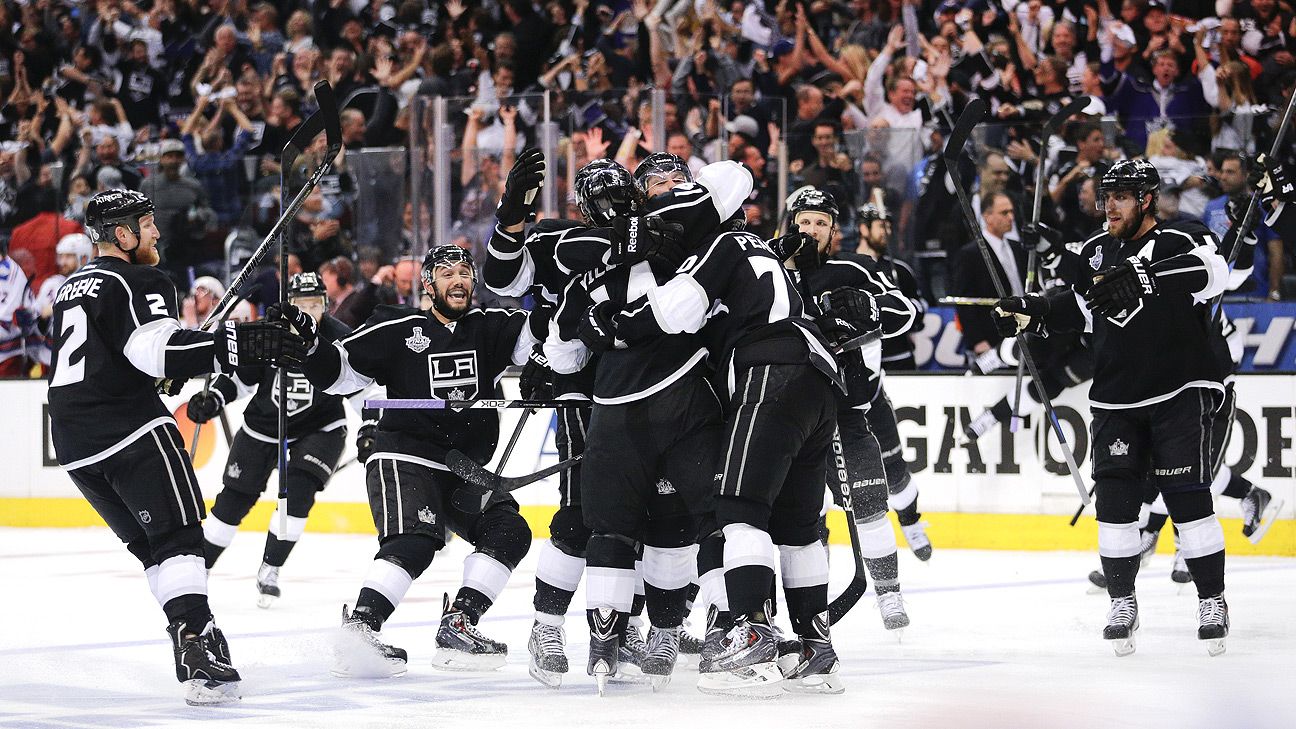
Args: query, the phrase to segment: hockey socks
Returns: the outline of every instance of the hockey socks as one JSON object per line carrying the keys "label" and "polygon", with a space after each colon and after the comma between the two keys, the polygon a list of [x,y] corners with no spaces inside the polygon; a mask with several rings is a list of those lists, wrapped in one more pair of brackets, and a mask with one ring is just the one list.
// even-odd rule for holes
{"label": "hockey socks", "polygon": [[[549,541],[542,543],[536,569],[536,590],[533,603],[539,621],[543,615],[548,624],[561,625],[585,569],[586,561],[583,557],[571,556]],[[556,618],[558,622],[550,622]]]}
{"label": "hockey socks", "polygon": [[1225,569],[1224,535],[1221,526],[1215,514],[1186,523],[1179,524],[1180,547],[1190,573],[1197,588],[1199,598],[1212,597],[1223,593],[1225,585],[1224,575]]}
{"label": "hockey socks", "polygon": [[1098,536],[1099,552],[1110,598],[1127,597],[1133,594],[1135,579],[1139,568],[1142,542],[1137,522],[1113,523],[1099,521]]}
{"label": "hockey socks", "polygon": [[195,631],[200,631],[213,619],[207,597],[206,570],[202,556],[183,554],[164,559],[157,567],[157,583],[156,598],[161,605],[169,623],[182,622]]}
{"label": "hockey socks", "polygon": [[[759,613],[764,616],[764,606],[772,590],[775,566],[774,546],[768,533],[744,523],[735,523],[724,526],[724,576],[730,611],[736,616],[747,616]],[[824,554],[822,548],[816,543],[814,547]]]}
{"label": "hockey socks", "polygon": [[673,628],[681,626],[687,613],[687,606],[697,562],[697,549],[696,545],[674,548],[645,546],[642,570],[646,605],[651,624],[658,628]]}
{"label": "hockey socks", "polygon": [[803,637],[815,635],[812,623],[814,617],[827,609],[828,564],[826,552],[818,542],[800,546],[779,545],[780,567],[788,613],[794,632]]}
{"label": "hockey socks", "polygon": [[[402,567],[386,559],[379,558],[374,560],[366,574],[363,585],[355,604],[355,612],[375,616],[378,626],[386,622],[403,598],[415,578]],[[375,630],[379,628],[371,625]]]}

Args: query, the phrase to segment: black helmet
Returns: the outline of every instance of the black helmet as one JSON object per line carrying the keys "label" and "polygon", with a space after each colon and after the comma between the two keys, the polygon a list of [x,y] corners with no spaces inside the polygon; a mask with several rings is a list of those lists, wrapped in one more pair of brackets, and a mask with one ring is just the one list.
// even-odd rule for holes
{"label": "black helmet", "polygon": [[1110,191],[1125,190],[1135,191],[1140,194],[1155,193],[1160,187],[1160,177],[1154,165],[1143,158],[1117,161],[1101,178],[1098,191],[1100,196]]}
{"label": "black helmet", "polygon": [[858,209],[858,216],[857,220],[860,224],[867,225],[878,220],[888,222],[891,220],[890,215],[884,210],[875,204],[870,202],[863,205]]}
{"label": "black helmet", "polygon": [[462,263],[467,264],[471,270],[474,280],[477,276],[474,262],[470,252],[456,245],[444,244],[431,248],[423,259],[421,276],[425,285],[432,286],[434,268],[452,266]]}
{"label": "black helmet", "polygon": [[686,161],[680,156],[667,152],[657,152],[650,155],[640,162],[633,174],[634,184],[641,193],[647,194],[648,189],[655,178],[663,178],[676,173],[682,174],[685,182],[693,182],[693,177],[691,171]]}
{"label": "black helmet", "polygon": [[95,194],[87,203],[84,210],[86,233],[96,242],[105,241],[116,242],[115,228],[121,224],[139,236],[139,218],[154,213],[154,205],[146,196],[139,192],[127,189],[114,189]]}
{"label": "black helmet", "polygon": [[830,216],[835,224],[839,215],[839,210],[832,195],[824,191],[814,188],[803,191],[794,198],[789,206],[788,212],[794,222],[797,214],[802,212],[811,211],[824,213]]}
{"label": "black helmet", "polygon": [[587,164],[577,172],[574,182],[574,190],[578,207],[586,223],[595,226],[607,226],[618,216],[638,214],[640,207],[640,195],[629,172],[616,162],[606,159],[597,159]]}
{"label": "black helmet", "polygon": [[288,293],[290,299],[318,296],[323,297],[327,303],[328,297],[326,289],[319,275],[314,272],[303,272],[291,276]]}

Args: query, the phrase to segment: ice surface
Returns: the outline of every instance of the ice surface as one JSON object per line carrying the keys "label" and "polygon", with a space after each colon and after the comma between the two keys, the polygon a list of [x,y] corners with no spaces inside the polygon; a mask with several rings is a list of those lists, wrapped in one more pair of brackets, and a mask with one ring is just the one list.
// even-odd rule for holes
{"label": "ice surface", "polygon": [[[284,596],[269,611],[257,608],[254,581],[264,537],[242,531],[210,576],[212,605],[243,677],[243,701],[230,707],[194,708],[183,704],[160,612],[135,561],[106,529],[66,530],[0,529],[0,727],[171,727],[211,721],[234,727],[431,727],[454,729],[596,726],[661,729],[751,727],[1134,727],[1296,727],[1291,706],[1296,680],[1296,559],[1240,557],[1229,561],[1228,590],[1233,626],[1226,655],[1212,659],[1195,637],[1195,594],[1169,581],[1170,556],[1157,555],[1138,581],[1142,621],[1137,654],[1119,660],[1099,637],[1107,606],[1105,595],[1086,594],[1086,574],[1097,566],[1096,555],[1082,553],[941,551],[926,565],[902,550],[901,577],[912,622],[900,642],[884,630],[870,594],[833,630],[847,688],[843,696],[786,696],[776,701],[752,702],[704,696],[695,688],[696,674],[682,670],[663,693],[653,694],[647,685],[617,685],[601,700],[583,670],[587,640],[581,593],[567,624],[572,669],[560,690],[547,690],[526,675],[535,548],[480,627],[511,646],[508,666],[492,674],[445,674],[429,667],[442,592],[457,589],[466,545],[454,542],[414,585],[385,631],[385,639],[411,653],[410,673],[394,680],[343,680],[328,674],[342,604],[352,602],[377,544],[372,536],[307,534],[281,574]],[[852,565],[847,548],[833,547],[833,593],[846,582]]]}

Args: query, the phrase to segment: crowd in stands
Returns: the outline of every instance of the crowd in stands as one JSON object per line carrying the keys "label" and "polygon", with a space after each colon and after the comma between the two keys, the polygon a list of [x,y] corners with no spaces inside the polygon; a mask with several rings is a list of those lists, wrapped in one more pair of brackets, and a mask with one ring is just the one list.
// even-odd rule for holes
{"label": "crowd in stands", "polygon": [[[1002,237],[1011,244],[1027,217],[1037,164],[1046,164],[1045,221],[1080,241],[1102,224],[1094,205],[1096,180],[1116,158],[1148,157],[1162,174],[1159,216],[1200,218],[1219,234],[1227,228],[1226,201],[1245,195],[1250,156],[1267,149],[1296,82],[1296,17],[1288,0],[441,0],[0,0],[0,231],[8,256],[0,274],[24,277],[31,292],[56,273],[55,246],[63,236],[80,231],[85,202],[97,191],[117,187],[140,189],[156,202],[164,269],[184,295],[189,319],[278,219],[282,180],[293,190],[325,152],[320,138],[287,171],[280,168],[283,145],[315,108],[314,84],[327,79],[343,106],[344,154],[299,212],[286,240],[295,267],[323,272],[338,312],[355,325],[378,303],[417,298],[416,262],[432,241],[435,175],[448,178],[451,241],[480,252],[490,234],[496,203],[515,153],[545,141],[546,122],[554,128],[550,153],[557,204],[547,214],[576,215],[568,181],[590,159],[612,157],[630,168],[652,151],[676,152],[695,170],[719,158],[744,161],[758,181],[745,211],[750,229],[770,237],[779,225],[780,195],[810,184],[832,191],[843,211],[841,247],[856,247],[855,208],[881,200],[895,220],[894,255],[915,261],[931,296],[949,289],[958,249],[969,241],[939,152],[954,120],[972,97],[986,99],[991,111],[966,172],[976,205],[1002,191],[1012,207]],[[1296,230],[1261,229],[1252,295],[1273,300],[1296,296],[1290,271]],[[1089,103],[1049,149],[1038,148],[1038,126],[1071,99]],[[427,99],[450,98],[450,154],[439,157]],[[255,306],[277,298],[277,275],[269,268],[245,294]],[[33,324],[18,315],[3,323],[2,341]]]}

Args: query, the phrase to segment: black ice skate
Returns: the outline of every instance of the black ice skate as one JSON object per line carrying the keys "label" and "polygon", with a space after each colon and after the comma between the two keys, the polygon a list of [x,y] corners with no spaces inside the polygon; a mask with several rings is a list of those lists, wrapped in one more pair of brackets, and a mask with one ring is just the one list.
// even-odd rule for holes
{"label": "black ice skate", "polygon": [[443,597],[443,614],[435,640],[437,647],[432,663],[435,668],[450,671],[482,671],[495,670],[505,665],[507,654],[507,644],[492,640],[483,635],[462,611],[453,607],[449,597],[446,593]]}
{"label": "black ice skate", "polygon": [[407,672],[408,655],[405,650],[386,644],[379,639],[381,624],[378,618],[364,608],[349,612],[344,604],[342,615],[342,634],[337,641],[334,652],[335,662],[331,671],[335,676],[358,678],[384,678],[401,676]]}
{"label": "black ice skate", "polygon": [[1192,578],[1186,564],[1186,561],[1181,551],[1178,550],[1178,545],[1176,539],[1176,550],[1171,573],[1171,578],[1174,583],[1181,585],[1186,585],[1192,582]]}
{"label": "black ice skate", "polygon": [[924,521],[919,521],[909,525],[901,525],[901,531],[909,547],[920,561],[929,561],[932,555],[932,545],[926,533],[928,523]]}
{"label": "black ice skate", "polygon": [[647,644],[640,631],[642,618],[635,616],[630,616],[627,621],[621,639],[618,655],[618,669],[610,678],[615,682],[628,682],[633,683],[645,680],[642,665],[647,653]]}
{"label": "black ice skate", "polygon": [[1198,615],[1199,622],[1198,635],[1199,640],[1207,641],[1208,654],[1213,657],[1223,654],[1226,650],[1225,641],[1229,631],[1228,607],[1222,593],[1215,596],[1200,599]]}
{"label": "black ice skate", "polygon": [[[215,635],[215,626],[210,622],[201,633],[193,631],[180,619],[168,625],[167,630],[173,644],[177,678],[185,686],[185,700],[187,704],[195,706],[219,705],[239,700],[241,696],[239,686],[241,677],[235,668],[219,658],[212,648],[224,643],[223,635]],[[228,646],[224,644],[224,651],[228,656]]]}
{"label": "black ice skate", "polygon": [[[898,590],[877,595],[877,603],[885,628],[892,631],[901,631],[911,623],[905,608],[902,595]],[[900,633],[896,633],[898,638]]]}
{"label": "black ice skate", "polygon": [[590,630],[590,643],[587,673],[595,678],[599,695],[604,696],[609,678],[618,673],[622,638],[627,628],[627,615],[609,607],[603,607],[587,610],[587,619]]}
{"label": "black ice skate", "polygon": [[830,641],[827,612],[813,618],[811,626],[811,634],[801,636],[798,661],[791,671],[784,671],[785,680],[783,686],[785,690],[796,693],[829,694],[838,694],[844,692],[844,684],[840,681],[839,671],[840,667],[837,655]]}
{"label": "black ice skate", "polygon": [[1284,503],[1281,499],[1274,503],[1270,492],[1257,486],[1253,486],[1251,490],[1242,499],[1240,504],[1243,520],[1242,533],[1254,544],[1258,544],[1272,525]]}
{"label": "black ice skate", "polygon": [[682,627],[679,634],[679,649],[677,661],[677,667],[689,668],[696,667],[699,662],[704,641],[694,636]]}
{"label": "black ice skate", "polygon": [[534,621],[527,646],[530,657],[527,670],[531,676],[544,685],[551,688],[560,688],[563,675],[569,670],[568,660],[565,654],[565,630],[560,626]]}
{"label": "black ice skate", "polygon": [[644,676],[648,677],[655,692],[663,688],[669,683],[678,656],[681,628],[663,628],[651,627],[648,634],[644,656],[640,667]]}
{"label": "black ice skate", "polygon": [[1147,531],[1141,531],[1141,545],[1140,554],[1141,566],[1147,566],[1151,560],[1155,553],[1159,539],[1159,532]]}
{"label": "black ice skate", "polygon": [[1135,634],[1139,627],[1138,610],[1136,599],[1134,595],[1126,597],[1116,597],[1111,599],[1111,604],[1107,618],[1107,624],[1102,632],[1104,640],[1111,641],[1116,655],[1120,657],[1128,656],[1135,652]]}
{"label": "black ice skate", "polygon": [[719,612],[714,604],[708,609],[707,623],[703,641],[699,651],[698,662],[699,674],[716,670],[715,659],[723,650],[723,642],[727,631],[718,624]]}
{"label": "black ice skate", "polygon": [[1096,594],[1106,591],[1108,583],[1104,573],[1099,570],[1094,570],[1089,573],[1088,578],[1089,586],[1087,589],[1088,594]]}
{"label": "black ice skate", "polygon": [[698,689],[704,693],[762,698],[774,698],[782,695],[783,675],[778,666],[778,636],[768,623],[753,620],[745,616],[738,620],[723,641],[720,653],[713,658],[714,670],[699,675]]}
{"label": "black ice skate", "polygon": [[973,442],[997,426],[1000,421],[992,409],[986,409],[964,427],[963,435],[966,442]]}
{"label": "black ice skate", "polygon": [[278,585],[279,567],[263,563],[258,571],[256,584],[259,594],[258,607],[265,609],[269,608],[282,594]]}

